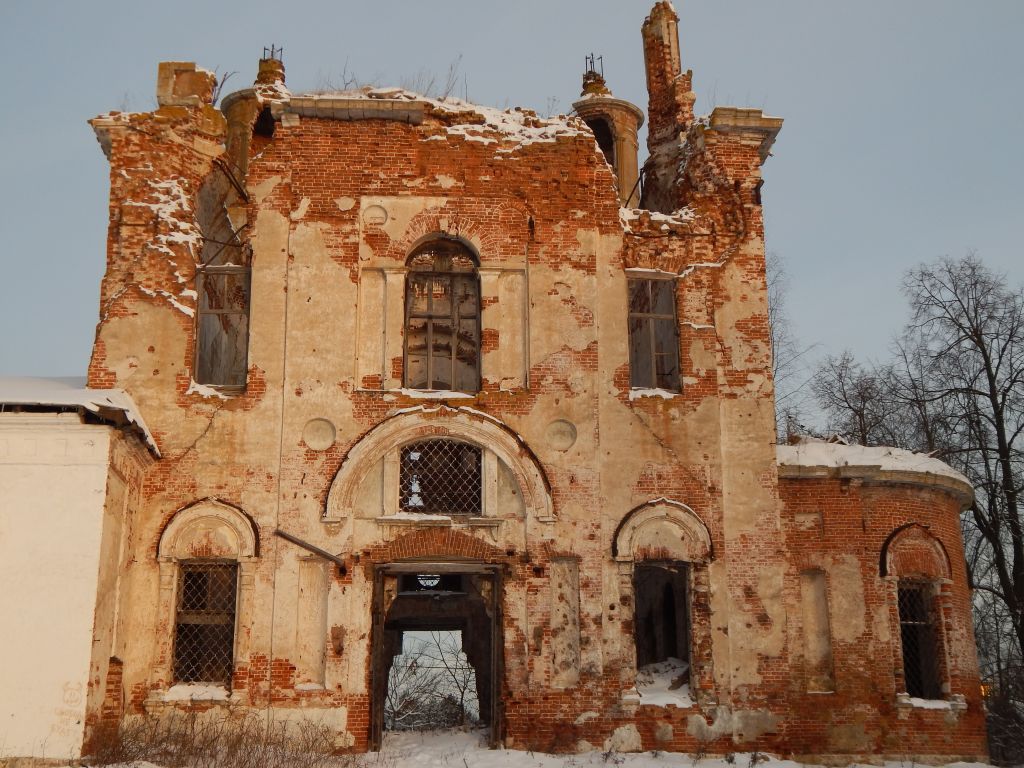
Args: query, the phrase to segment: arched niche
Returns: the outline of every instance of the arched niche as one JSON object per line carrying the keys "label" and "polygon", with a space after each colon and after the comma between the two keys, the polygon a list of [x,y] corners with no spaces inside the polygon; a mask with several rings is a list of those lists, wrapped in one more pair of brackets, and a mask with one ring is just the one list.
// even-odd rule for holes
{"label": "arched niche", "polygon": [[[433,408],[422,406],[399,414],[383,422],[369,432],[350,450],[331,484],[324,511],[324,522],[340,522],[353,517],[359,489],[369,473],[383,463],[384,514],[397,511],[394,502],[387,502],[389,493],[397,499],[397,459],[401,446],[437,437],[466,442],[482,448],[483,454],[485,481],[483,515],[495,513],[488,501],[488,493],[495,493],[502,474],[496,462],[503,464],[518,487],[527,517],[540,522],[554,522],[550,485],[538,460],[520,437],[505,425],[485,414],[444,406]],[[487,489],[488,477],[492,478],[494,489]]]}
{"label": "arched niche", "polygon": [[882,577],[890,576],[902,578],[917,578],[929,580],[950,580],[952,571],[948,555],[944,546],[930,531],[927,527],[917,523],[910,523],[894,530],[884,542],[880,556],[880,573]]}
{"label": "arched niche", "polygon": [[701,563],[709,561],[712,555],[712,544],[709,532],[705,524],[693,510],[683,503],[668,499],[660,499],[650,501],[631,510],[620,523],[613,538],[612,553],[615,560],[623,564],[646,559],[669,560]]}
{"label": "arched niche", "polygon": [[215,558],[221,559],[250,560],[258,556],[258,540],[254,523],[239,509],[216,499],[208,498],[190,505],[178,511],[162,532],[158,546],[158,559],[162,562],[171,562],[181,560]]}

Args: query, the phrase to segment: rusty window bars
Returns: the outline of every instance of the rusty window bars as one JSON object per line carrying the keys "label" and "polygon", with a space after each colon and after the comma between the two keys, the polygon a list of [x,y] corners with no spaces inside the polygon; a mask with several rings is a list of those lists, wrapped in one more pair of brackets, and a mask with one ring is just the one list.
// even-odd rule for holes
{"label": "rusty window bars", "polygon": [[198,561],[180,562],[175,627],[173,677],[176,683],[215,683],[230,688],[233,666],[238,573],[237,563]]}

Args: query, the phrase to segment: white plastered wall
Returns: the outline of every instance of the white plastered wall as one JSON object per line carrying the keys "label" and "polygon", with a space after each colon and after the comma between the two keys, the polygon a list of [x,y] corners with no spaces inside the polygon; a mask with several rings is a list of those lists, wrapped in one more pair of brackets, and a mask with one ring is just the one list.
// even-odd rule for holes
{"label": "white plastered wall", "polygon": [[112,427],[83,424],[76,413],[0,413],[0,622],[12,631],[0,631],[0,756],[25,756],[66,759],[79,756],[83,739]]}

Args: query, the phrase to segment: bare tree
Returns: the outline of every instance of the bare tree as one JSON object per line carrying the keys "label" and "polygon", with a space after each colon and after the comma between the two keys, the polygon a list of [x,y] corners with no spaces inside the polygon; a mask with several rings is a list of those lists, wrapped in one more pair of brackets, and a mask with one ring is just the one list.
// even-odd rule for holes
{"label": "bare tree", "polygon": [[982,541],[971,564],[974,588],[997,598],[1006,607],[1019,659],[1024,648],[1024,540],[1020,504],[1024,470],[1022,435],[1024,431],[1024,301],[1020,290],[1008,290],[1003,276],[992,273],[973,255],[957,261],[947,259],[913,270],[904,283],[913,313],[902,347],[912,346],[927,367],[922,373],[928,377],[919,384],[922,402],[931,408],[932,436],[942,457],[969,477],[977,493],[968,521]]}
{"label": "bare tree", "polygon": [[395,658],[390,671],[384,714],[386,730],[416,730],[432,728],[449,728],[477,722],[479,718],[475,671],[462,650],[459,633],[432,631],[424,637],[422,633],[408,634],[404,639],[404,652]]}
{"label": "bare tree", "polygon": [[[948,258],[913,269],[905,278],[904,287],[912,317],[896,345],[895,360],[883,366],[862,366],[848,353],[827,360],[817,371],[812,387],[832,427],[865,444],[888,444],[933,453],[964,473],[975,489],[975,501],[962,520],[970,577],[974,591],[975,622],[985,679],[991,693],[989,702],[993,758],[1024,760],[1024,521],[1020,512],[1024,471],[1024,293],[1006,286],[1005,277],[989,270],[973,254],[958,260]],[[1003,738],[1012,745],[1000,752]]]}
{"label": "bare tree", "polygon": [[777,435],[780,440],[785,440],[803,420],[809,394],[808,385],[812,374],[806,365],[807,356],[814,346],[804,346],[796,339],[787,311],[786,301],[789,285],[789,279],[783,258],[772,251],[765,256],[768,293],[768,314],[772,352],[772,370],[775,388]]}

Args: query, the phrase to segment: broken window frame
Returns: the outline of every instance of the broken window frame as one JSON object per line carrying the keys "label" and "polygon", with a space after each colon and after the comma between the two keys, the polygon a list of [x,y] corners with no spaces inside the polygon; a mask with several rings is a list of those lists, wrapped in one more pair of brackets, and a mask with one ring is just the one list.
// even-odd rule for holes
{"label": "broken window frame", "polygon": [[901,578],[896,581],[896,611],[898,619],[898,639],[901,662],[903,692],[912,698],[931,700],[942,700],[946,698],[944,691],[946,684],[942,661],[943,638],[939,616],[936,585],[927,580]]}
{"label": "broken window frame", "polygon": [[[672,392],[681,392],[680,345],[676,293],[676,281],[673,277],[659,278],[627,276],[628,342],[630,377],[630,386],[634,389],[657,389]],[[655,311],[654,289],[655,285],[670,288],[671,311]],[[636,290],[641,290],[646,296],[645,310],[635,308],[639,297]],[[650,363],[645,366],[637,353],[641,349]],[[659,374],[659,359],[664,360],[665,371]],[[659,339],[658,332],[661,328],[667,337]]]}
{"label": "broken window frame", "polygon": [[[656,650],[648,660],[644,646],[650,646],[649,642],[641,644],[640,632],[644,629],[641,625],[646,621],[646,615],[641,615],[640,581],[642,570],[661,570],[673,572],[672,582],[681,583],[683,594],[678,596],[673,588],[673,605],[674,635],[673,640],[678,659],[688,664],[688,681],[693,682],[693,650],[694,644],[692,620],[693,563],[679,560],[638,560],[634,562],[632,580],[634,618],[633,616],[633,636],[637,669],[667,660],[671,654],[658,654]],[[668,640],[663,631],[662,640]]]}
{"label": "broken window frame", "polygon": [[[222,685],[230,691],[233,678],[238,620],[240,573],[239,563],[234,560],[211,559],[179,560],[177,570],[177,587],[174,606],[174,628],[171,658],[171,676],[174,684],[211,684]],[[189,574],[225,573],[231,571],[230,583],[230,605],[224,604],[213,607],[190,607],[185,605],[187,599],[186,588]],[[222,636],[208,642],[212,647],[203,652],[206,657],[212,655],[213,659],[187,659],[183,656],[189,652],[193,641],[185,636],[196,631],[187,632],[184,627],[230,627],[230,632],[225,631]],[[221,673],[212,678],[199,673],[200,665],[210,663],[221,668]],[[206,587],[206,601],[210,600],[211,583],[208,579]]]}
{"label": "broken window frame", "polygon": [[[249,327],[251,303],[251,268],[246,265],[202,265],[196,270],[197,298],[195,343],[194,378],[196,383],[226,391],[240,392],[245,390],[248,370],[248,346],[250,331]],[[234,367],[233,375],[226,377],[213,375],[210,361],[204,361],[202,356],[207,325],[203,319],[212,316],[226,318],[232,316],[237,320],[235,332],[242,337],[236,341],[236,347],[243,355]],[[209,308],[207,279],[222,275],[228,276],[235,275],[241,276],[245,297],[244,309],[228,307]],[[219,320],[220,334],[227,335],[223,320]]]}
{"label": "broken window frame", "polygon": [[[481,389],[481,295],[477,259],[468,249],[456,240],[441,239],[429,241],[415,250],[407,260],[408,272],[406,276],[403,357],[403,387],[429,391],[456,391],[474,393]],[[425,338],[423,352],[412,353],[413,325],[422,322]],[[412,378],[412,359],[423,356],[426,370],[422,377]],[[436,386],[444,381],[440,373],[434,369],[438,361],[447,358],[448,386]],[[438,295],[447,296],[448,312],[434,311],[435,299]],[[463,316],[459,296],[472,299],[473,310]],[[416,310],[417,289],[426,297],[426,309]],[[460,362],[460,349],[468,349],[473,358],[471,362]],[[444,335],[449,338],[447,355],[438,355],[437,351],[444,351]]]}

